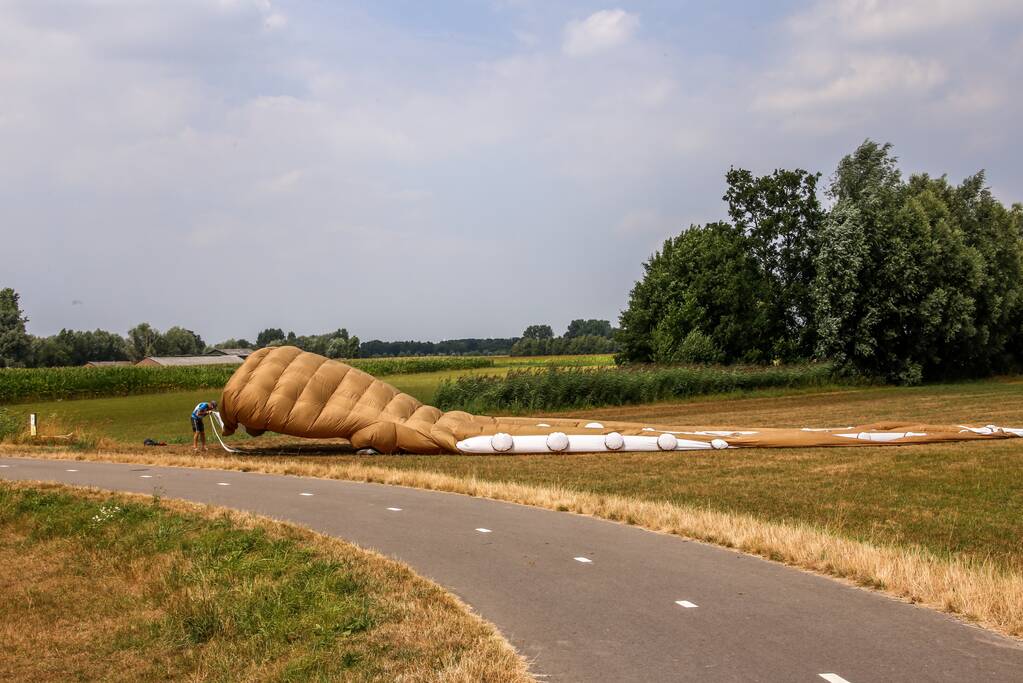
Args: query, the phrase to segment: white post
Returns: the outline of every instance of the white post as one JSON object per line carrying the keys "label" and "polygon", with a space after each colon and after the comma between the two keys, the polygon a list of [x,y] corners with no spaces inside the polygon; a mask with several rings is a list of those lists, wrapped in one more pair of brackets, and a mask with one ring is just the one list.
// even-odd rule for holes
{"label": "white post", "polygon": [[37,436],[37,413],[31,413],[29,417],[30,427],[30,434],[33,438]]}

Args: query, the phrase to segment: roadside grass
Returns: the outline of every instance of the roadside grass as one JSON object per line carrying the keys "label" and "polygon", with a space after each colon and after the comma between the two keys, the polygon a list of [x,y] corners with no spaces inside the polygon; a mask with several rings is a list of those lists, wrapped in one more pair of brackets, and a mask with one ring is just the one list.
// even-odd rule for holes
{"label": "roadside grass", "polygon": [[41,484],[0,483],[0,623],[4,654],[0,661],[0,679],[7,681],[78,680],[304,681],[308,680],[427,681],[528,681],[524,663],[490,625],[473,615],[457,599],[394,561],[297,527],[234,512],[172,501]]}

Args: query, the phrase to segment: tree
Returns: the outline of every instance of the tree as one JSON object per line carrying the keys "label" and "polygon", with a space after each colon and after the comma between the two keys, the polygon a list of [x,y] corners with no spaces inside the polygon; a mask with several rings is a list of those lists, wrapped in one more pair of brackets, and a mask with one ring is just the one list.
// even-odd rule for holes
{"label": "tree", "polygon": [[818,355],[835,361],[846,370],[909,384],[931,379],[970,376],[1019,363],[1023,354],[1020,324],[1023,296],[1020,281],[1023,253],[1018,216],[1000,206],[983,187],[983,174],[969,178],[958,188],[922,173],[903,182],[890,146],[868,140],[840,162],[830,188],[836,204],[825,224],[814,289],[818,327]]}
{"label": "tree", "polygon": [[767,332],[773,341],[772,357],[788,361],[812,356],[815,344],[814,303],[811,290],[815,275],[815,259],[819,246],[820,233],[826,215],[817,196],[818,173],[810,173],[802,169],[789,170],[779,169],[768,175],[757,177],[747,170],[732,168],[726,175],[728,187],[723,199],[728,202],[729,214],[736,226],[747,235],[750,252],[767,284],[765,301],[772,324]]}
{"label": "tree", "polygon": [[218,343],[214,348],[249,349],[255,349],[257,347],[247,340],[243,338],[233,339],[235,338],[230,338]]}
{"label": "tree", "polygon": [[359,356],[360,344],[359,338],[356,336],[349,337],[348,331],[343,328],[329,337],[326,354],[329,358],[355,358]]}
{"label": "tree", "polygon": [[[771,359],[775,344],[768,333],[771,321],[764,278],[750,252],[749,239],[742,230],[726,223],[713,223],[703,226],[693,226],[676,237],[668,239],[644,266],[644,276],[632,289],[628,308],[621,314],[618,338],[621,348],[617,358],[623,362],[688,362],[692,360],[687,354],[698,346],[717,351],[714,355],[722,361],[765,362]],[[711,344],[696,344],[704,336]],[[685,344],[694,330],[700,333]]]}
{"label": "tree", "polygon": [[24,365],[28,359],[31,346],[31,339],[26,330],[26,325],[28,321],[20,307],[20,295],[11,288],[5,288],[0,291],[0,367],[16,367]]}
{"label": "tree", "polygon": [[585,336],[594,336],[598,337],[611,338],[614,332],[610,322],[606,320],[588,319],[589,320],[577,319],[570,322],[564,336],[566,338],[571,338]]}
{"label": "tree", "polygon": [[522,334],[522,339],[536,339],[534,340],[550,339],[554,337],[553,331],[550,325],[542,324],[535,324],[527,327]]}
{"label": "tree", "polygon": [[128,351],[132,360],[136,362],[150,356],[159,355],[164,352],[164,347],[162,335],[148,323],[140,323],[128,331]]}
{"label": "tree", "polygon": [[195,355],[202,354],[205,348],[205,343],[199,335],[192,331],[179,326],[175,326],[168,329],[162,336],[162,353],[169,355]]}
{"label": "tree", "polygon": [[262,348],[270,345],[272,341],[283,340],[286,338],[282,329],[278,328],[267,328],[258,333],[256,340],[257,347]]}

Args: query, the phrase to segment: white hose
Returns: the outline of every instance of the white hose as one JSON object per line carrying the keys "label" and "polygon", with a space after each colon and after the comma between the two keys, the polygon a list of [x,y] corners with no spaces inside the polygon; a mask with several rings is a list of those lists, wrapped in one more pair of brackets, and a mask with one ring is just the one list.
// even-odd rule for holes
{"label": "white hose", "polygon": [[216,423],[219,422],[222,430],[224,425],[224,424],[220,414],[218,411],[211,411],[211,427],[214,433],[224,450],[230,453],[239,453],[241,452],[226,445],[217,430]]}

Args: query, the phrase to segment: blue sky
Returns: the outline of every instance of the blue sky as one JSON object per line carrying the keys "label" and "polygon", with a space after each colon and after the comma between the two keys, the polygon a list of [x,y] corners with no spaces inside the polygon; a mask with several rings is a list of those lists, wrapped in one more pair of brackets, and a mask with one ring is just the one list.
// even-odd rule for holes
{"label": "blue sky", "polygon": [[89,0],[85,1],[9,0],[0,6],[0,235],[6,251],[0,284],[20,290],[33,333],[50,334],[64,327],[124,330],[143,319],[163,328],[180,323],[215,341],[272,326],[308,333],[346,326],[365,339],[512,336],[534,321],[562,329],[575,316],[616,319],[645,260],[664,239],[689,225],[725,217],[723,174],[732,164],[765,173],[776,167],[801,167],[830,174],[840,157],[868,137],[893,143],[905,171],[947,172],[955,181],[982,168],[1002,201],[1021,201],[1023,5],[1017,1],[873,0],[774,3],[461,1],[444,3],[253,0]]}

